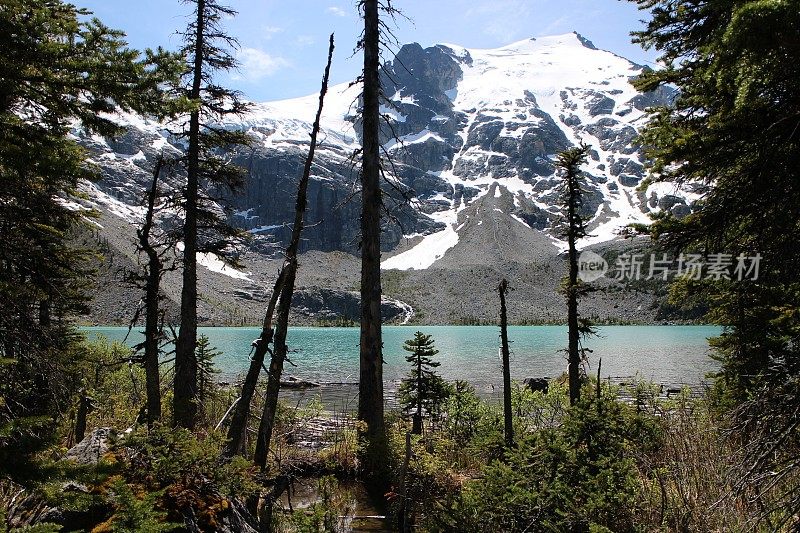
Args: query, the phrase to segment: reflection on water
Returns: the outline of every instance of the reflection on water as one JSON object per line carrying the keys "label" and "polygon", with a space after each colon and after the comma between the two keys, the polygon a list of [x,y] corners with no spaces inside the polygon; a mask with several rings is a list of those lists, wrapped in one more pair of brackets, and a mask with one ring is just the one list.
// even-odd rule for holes
{"label": "reflection on water", "polygon": [[[361,482],[349,480],[338,480],[336,492],[340,498],[351,500],[352,506],[349,510],[351,515],[346,518],[349,525],[348,531],[359,532],[387,532],[392,531],[387,523],[385,518],[386,512],[385,503],[372,500]],[[306,509],[313,504],[322,502],[318,486],[319,482],[318,478],[302,478],[293,481],[290,490],[282,495],[279,501],[280,506],[287,512]]]}

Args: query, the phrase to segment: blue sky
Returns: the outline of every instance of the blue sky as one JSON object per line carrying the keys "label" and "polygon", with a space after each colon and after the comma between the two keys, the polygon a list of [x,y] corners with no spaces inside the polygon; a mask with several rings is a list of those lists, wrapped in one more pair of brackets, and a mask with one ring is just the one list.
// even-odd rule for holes
{"label": "blue sky", "polygon": [[[222,0],[239,12],[239,16],[225,22],[225,29],[241,43],[238,55],[241,65],[240,70],[219,80],[229,86],[242,91],[250,100],[263,101],[302,96],[318,91],[327,51],[327,37],[333,31],[336,35],[337,50],[331,76],[333,84],[352,80],[360,70],[360,57],[352,55],[361,28],[354,0]],[[493,48],[531,37],[577,31],[596,45],[643,64],[653,64],[656,55],[630,43],[629,33],[642,27],[641,20],[649,14],[637,10],[633,3],[619,0],[394,0],[393,5],[403,11],[408,19],[398,18],[395,24],[397,38],[401,43],[418,42],[424,46],[445,42],[472,48]],[[190,7],[176,0],[72,0],[77,6],[88,8],[107,25],[125,31],[131,46],[138,48],[162,46],[172,50],[180,45],[175,32],[185,26]]]}

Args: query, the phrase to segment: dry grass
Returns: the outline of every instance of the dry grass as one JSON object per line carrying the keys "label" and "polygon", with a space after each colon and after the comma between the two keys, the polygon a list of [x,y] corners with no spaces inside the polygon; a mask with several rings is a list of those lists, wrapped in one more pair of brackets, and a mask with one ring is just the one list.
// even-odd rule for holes
{"label": "dry grass", "polygon": [[663,440],[657,450],[637,456],[642,487],[642,508],[646,511],[641,523],[650,531],[702,532],[725,532],[774,531],[767,517],[762,516],[763,502],[751,498],[738,487],[736,474],[740,451],[725,429],[725,420],[715,415],[704,400],[691,400],[683,396],[671,405],[662,405],[660,415],[663,421]]}

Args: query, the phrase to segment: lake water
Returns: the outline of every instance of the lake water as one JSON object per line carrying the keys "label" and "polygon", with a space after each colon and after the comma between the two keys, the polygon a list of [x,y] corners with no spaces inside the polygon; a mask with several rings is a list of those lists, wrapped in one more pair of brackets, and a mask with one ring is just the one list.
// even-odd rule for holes
{"label": "lake water", "polygon": [[[615,381],[632,376],[661,383],[696,385],[719,366],[710,357],[707,339],[720,334],[720,329],[712,326],[606,326],[598,328],[600,336],[588,339],[584,344],[593,351],[589,356],[589,373],[596,374],[597,361],[602,359],[601,376]],[[437,371],[448,380],[462,379],[470,381],[480,393],[491,396],[503,384],[499,354],[499,327],[490,326],[387,326],[383,330],[386,388],[391,391],[408,371],[402,344],[418,330],[433,336],[441,365]],[[298,327],[289,329],[288,342],[294,367],[286,365],[285,374],[323,383],[352,384],[358,381],[359,357],[359,328],[326,328]],[[566,371],[567,330],[565,326],[515,326],[509,328],[512,378],[519,380],[530,377],[555,377]],[[252,342],[259,334],[259,328],[215,328],[198,328],[222,354],[215,360],[225,380],[233,380],[247,369]],[[111,340],[122,340],[127,332],[125,327],[85,327],[90,337],[100,334]],[[134,331],[126,342],[131,345],[141,341],[142,335]]]}

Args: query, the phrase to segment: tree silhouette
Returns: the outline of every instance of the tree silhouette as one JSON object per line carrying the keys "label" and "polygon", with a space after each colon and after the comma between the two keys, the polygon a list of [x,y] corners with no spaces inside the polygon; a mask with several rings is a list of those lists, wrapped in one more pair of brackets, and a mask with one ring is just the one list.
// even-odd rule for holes
{"label": "tree silhouette", "polygon": [[578,310],[578,297],[587,289],[578,278],[577,240],[587,235],[584,217],[581,211],[583,206],[583,190],[581,186],[581,173],[580,168],[585,162],[589,148],[585,144],[564,151],[558,155],[557,166],[564,171],[564,181],[562,189],[563,206],[566,217],[562,234],[568,241],[568,276],[562,289],[567,299],[568,317],[568,368],[570,404],[575,405],[580,397],[580,367],[583,355],[580,343],[582,335],[590,334],[592,330],[588,322],[580,320]]}

